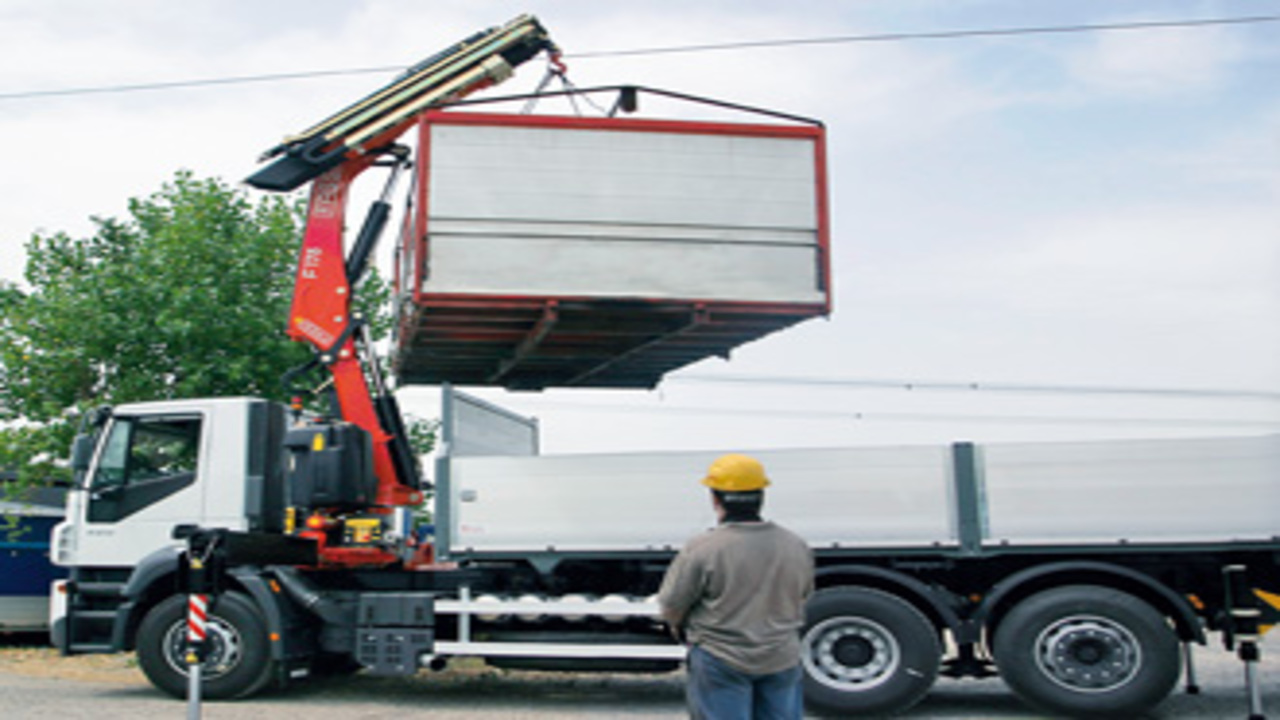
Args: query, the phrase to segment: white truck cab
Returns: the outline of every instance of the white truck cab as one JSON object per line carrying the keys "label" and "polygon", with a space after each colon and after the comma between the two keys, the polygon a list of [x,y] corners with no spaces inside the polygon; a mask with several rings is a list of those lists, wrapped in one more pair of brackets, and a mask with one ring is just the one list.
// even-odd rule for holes
{"label": "white truck cab", "polygon": [[[241,530],[262,514],[262,484],[265,470],[266,454],[249,452],[249,445],[265,431],[271,404],[259,399],[240,397],[131,404],[115,407],[99,432],[97,446],[83,483],[72,490],[66,519],[54,529],[54,563],[67,567],[102,566],[133,567],[146,555],[167,544],[175,524],[196,523]],[[283,410],[276,420],[283,424]]]}
{"label": "white truck cab", "polygon": [[55,564],[72,569],[70,578],[56,585],[50,619],[55,642],[70,652],[80,643],[99,647],[114,630],[115,617],[79,613],[76,634],[67,637],[63,621],[70,601],[92,604],[92,597],[118,597],[131,577],[146,570],[148,557],[176,557],[182,545],[172,537],[175,526],[189,524],[241,530],[278,529],[283,497],[279,447],[286,425],[284,407],[254,397],[164,401],[122,405],[98,412],[94,431],[77,451],[78,483],[68,494],[66,517],[52,531],[51,558]]}

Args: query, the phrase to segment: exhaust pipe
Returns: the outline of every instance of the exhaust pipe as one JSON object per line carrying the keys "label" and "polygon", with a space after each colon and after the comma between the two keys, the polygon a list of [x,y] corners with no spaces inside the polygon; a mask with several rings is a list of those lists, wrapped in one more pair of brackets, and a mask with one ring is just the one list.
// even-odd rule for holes
{"label": "exhaust pipe", "polygon": [[338,603],[322,595],[309,580],[299,575],[295,569],[286,567],[272,567],[272,571],[281,585],[292,599],[308,611],[328,623],[338,625],[345,624],[347,619]]}
{"label": "exhaust pipe", "polygon": [[441,672],[447,669],[449,662],[447,657],[436,655],[429,655],[425,654],[419,658],[420,666],[425,667],[434,672]]}

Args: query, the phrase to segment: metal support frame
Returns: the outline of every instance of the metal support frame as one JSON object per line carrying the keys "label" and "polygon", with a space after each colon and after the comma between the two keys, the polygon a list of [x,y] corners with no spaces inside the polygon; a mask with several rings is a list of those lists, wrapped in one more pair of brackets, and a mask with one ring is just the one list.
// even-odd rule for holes
{"label": "metal support frame", "polygon": [[1198,683],[1194,660],[1193,648],[1191,642],[1183,642],[1182,647],[1185,671],[1185,690],[1188,695],[1200,695],[1201,689]]}
{"label": "metal support frame", "polygon": [[1224,607],[1228,615],[1228,626],[1226,630],[1228,646],[1233,642],[1237,645],[1237,655],[1244,665],[1245,685],[1249,700],[1249,720],[1265,720],[1260,687],[1258,681],[1257,666],[1261,658],[1259,643],[1259,623],[1262,612],[1249,582],[1248,567],[1244,565],[1229,565],[1222,568],[1225,598]]}
{"label": "metal support frame", "polygon": [[971,442],[960,442],[952,445],[953,486],[957,511],[957,526],[961,555],[975,555],[981,553],[984,536],[984,523],[985,511],[982,486],[982,472],[977,447]]}
{"label": "metal support frame", "polygon": [[693,308],[688,321],[684,324],[668,332],[656,335],[648,340],[633,346],[604,362],[600,363],[568,380],[565,384],[569,386],[577,385],[592,377],[665,341],[677,336],[690,332],[710,322],[710,313],[705,305],[699,304]]}
{"label": "metal support frame", "polygon": [[[188,624],[186,661],[188,672],[187,720],[197,720],[201,717],[202,695],[202,667],[206,655],[207,617],[209,596],[205,594],[193,593],[188,598]],[[203,570],[203,562],[193,557],[190,564],[193,576]]]}
{"label": "metal support frame", "polygon": [[433,605],[436,615],[453,615],[457,617],[458,635],[456,641],[435,641],[433,649],[436,655],[466,655],[496,657],[558,658],[575,659],[591,658],[641,660],[683,660],[687,652],[685,647],[672,643],[651,644],[616,643],[492,642],[474,640],[472,634],[472,620],[479,615],[512,615],[531,614],[566,617],[605,616],[621,618],[643,617],[660,620],[660,610],[655,600],[631,601],[575,600],[562,599],[545,601],[507,600],[479,602],[468,585],[459,589],[459,600],[440,600]]}
{"label": "metal support frame", "polygon": [[559,319],[558,302],[553,300],[547,302],[543,309],[543,313],[534,326],[517,347],[511,357],[499,363],[497,370],[487,379],[491,383],[499,383],[501,379],[515,369],[537,349],[555,326]]}
{"label": "metal support frame", "polygon": [[194,526],[183,525],[174,528],[172,535],[174,539],[186,541],[187,547],[180,564],[179,590],[188,595],[188,608],[185,658],[188,678],[187,697],[187,720],[199,720],[202,712],[202,668],[207,656],[207,619],[209,608],[213,606],[221,592],[221,575],[225,561],[220,534],[216,531],[206,531]]}
{"label": "metal support frame", "polygon": [[638,85],[615,85],[583,88],[574,88],[558,91],[547,91],[444,102],[433,105],[432,110],[523,101],[531,101],[562,96],[583,96],[600,93],[618,93],[615,108],[608,113],[611,117],[618,110],[633,112],[638,108],[640,94],[644,94],[745,113],[801,124],[823,127],[822,121],[813,118],[699,96]]}

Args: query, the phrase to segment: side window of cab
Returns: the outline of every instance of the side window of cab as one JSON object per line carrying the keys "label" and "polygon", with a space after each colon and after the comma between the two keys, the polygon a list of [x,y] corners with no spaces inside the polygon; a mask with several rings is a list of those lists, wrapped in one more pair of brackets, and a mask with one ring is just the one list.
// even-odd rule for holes
{"label": "side window of cab", "polygon": [[198,467],[203,421],[199,415],[169,415],[165,416],[118,417],[114,419],[89,486],[90,495],[89,520],[93,522],[114,522],[129,516],[165,498],[194,483]]}

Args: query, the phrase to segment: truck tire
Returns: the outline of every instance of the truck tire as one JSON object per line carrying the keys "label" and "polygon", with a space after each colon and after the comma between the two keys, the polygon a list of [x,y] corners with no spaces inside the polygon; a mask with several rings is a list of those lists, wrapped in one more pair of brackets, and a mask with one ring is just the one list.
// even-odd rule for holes
{"label": "truck tire", "polygon": [[1007,685],[1029,704],[1055,714],[1079,717],[1138,717],[1164,699],[1172,691],[1181,673],[1181,658],[1177,639],[1166,619],[1147,603],[1131,595],[1103,586],[1066,586],[1038,593],[1018,603],[995,629],[993,648],[996,664]]}
{"label": "truck tire", "polygon": [[[210,606],[207,618],[207,654],[202,666],[202,697],[209,699],[229,699],[248,696],[263,688],[271,678],[273,666],[265,622],[252,601],[243,593],[231,592],[222,595]],[[186,657],[187,595],[174,595],[159,603],[147,613],[138,629],[136,646],[139,665],[154,686],[177,698],[186,698],[188,679]]]}
{"label": "truck tire", "polygon": [[919,702],[936,681],[943,649],[933,624],[911,604],[885,592],[866,588],[831,588],[814,593],[806,608],[806,623],[802,639],[805,702],[816,710],[840,714],[875,714],[900,712]]}

